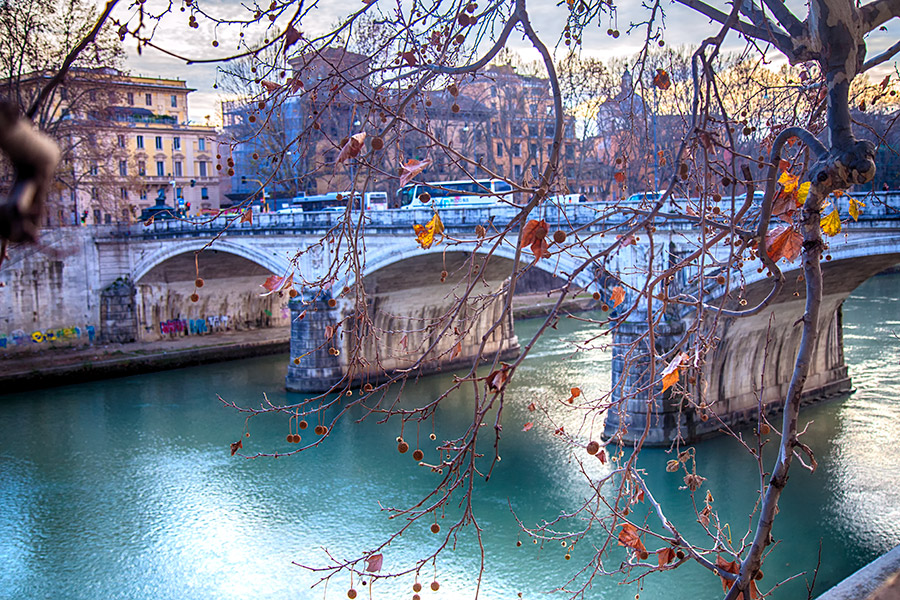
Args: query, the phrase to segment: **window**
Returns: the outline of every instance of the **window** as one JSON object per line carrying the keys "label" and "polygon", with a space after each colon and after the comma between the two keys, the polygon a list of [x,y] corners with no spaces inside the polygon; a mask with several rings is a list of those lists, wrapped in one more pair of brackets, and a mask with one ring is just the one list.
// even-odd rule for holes
{"label": "window", "polygon": [[99,199],[99,195],[98,190],[96,187],[92,187],[90,191],[92,201],[93,200],[95,200]]}
{"label": "window", "polygon": [[503,147],[502,143],[497,143],[496,146],[496,153],[497,157],[503,157]]}
{"label": "window", "polygon": [[173,150],[177,151],[181,149],[180,137],[174,137],[173,140]]}
{"label": "window", "polygon": [[547,147],[547,155],[549,156],[552,152],[552,144],[547,144],[546,149]]}
{"label": "window", "polygon": [[99,224],[101,221],[101,212],[98,208],[93,210],[94,222],[95,224]]}
{"label": "window", "polygon": [[497,122],[493,122],[491,123],[492,135],[497,136],[499,135],[499,126]]}
{"label": "window", "polygon": [[514,123],[511,127],[512,136],[517,137],[521,137],[522,133],[521,123]]}
{"label": "window", "polygon": [[147,106],[151,106],[152,104],[152,93],[146,93],[145,96],[145,102]]}
{"label": "window", "polygon": [[122,218],[122,220],[126,222],[130,221],[130,213],[129,209],[125,208],[122,208],[121,212]]}
{"label": "window", "polygon": [[572,145],[567,145],[565,149],[565,155],[568,160],[574,160],[574,146]]}
{"label": "window", "polygon": [[202,161],[198,163],[199,169],[199,176],[202,177],[207,177],[207,162],[203,161]]}
{"label": "window", "polygon": [[119,175],[124,177],[128,175],[127,168],[127,161],[125,160],[120,160],[118,164],[119,168]]}
{"label": "window", "polygon": [[[209,199],[208,190],[208,188],[202,186],[201,191],[201,199],[205,200]],[[200,163],[203,164],[205,163]]]}
{"label": "window", "polygon": [[198,150],[201,151],[205,151],[206,149],[206,142],[205,138],[199,138],[198,141]]}
{"label": "window", "polygon": [[98,163],[92,162],[90,165],[89,170],[89,174],[92,176],[97,176],[99,173],[99,168],[97,164]]}
{"label": "window", "polygon": [[538,135],[538,128],[536,124],[529,124],[528,127],[528,133],[529,137],[537,137]]}
{"label": "window", "polygon": [[156,162],[157,170],[157,176],[161,177],[165,176],[165,166],[163,161],[158,161]]}
{"label": "window", "polygon": [[183,173],[182,161],[175,161],[174,164],[174,176],[177,177],[182,177]]}
{"label": "window", "polygon": [[127,103],[130,105],[134,105],[134,93],[132,92],[127,92]]}
{"label": "window", "polygon": [[171,95],[170,100],[170,104],[173,108],[178,106],[177,101],[177,96],[175,95]]}
{"label": "window", "polygon": [[138,167],[138,175],[143,176],[147,175],[146,174],[146,163],[143,161],[138,161],[137,165]]}
{"label": "window", "polygon": [[521,155],[521,147],[520,143],[514,143],[512,146],[512,155],[515,157],[520,157]]}
{"label": "window", "polygon": [[530,170],[532,177],[537,178],[538,176],[538,169],[536,165],[531,165]]}
{"label": "window", "polygon": [[68,99],[68,93],[66,88],[61,88],[60,91],[60,97],[63,101]]}
{"label": "window", "polygon": [[126,146],[126,139],[124,134],[117,134],[117,144],[119,148],[125,148]]}
{"label": "window", "polygon": [[120,197],[123,201],[128,199],[128,190],[125,188],[120,188]]}
{"label": "window", "polygon": [[530,115],[533,117],[536,116],[537,112],[537,105],[535,104],[531,104],[529,108]]}
{"label": "window", "polygon": [[140,135],[136,136],[136,146],[139,150],[144,148],[144,139],[143,135]]}
{"label": "window", "polygon": [[545,125],[544,130],[544,136],[547,137],[553,137],[555,133],[555,126],[553,125]]}
{"label": "window", "polygon": [[146,188],[142,188],[140,192],[139,196],[141,200],[147,200],[148,198],[148,192]]}
{"label": "window", "polygon": [[89,100],[93,102],[97,99],[95,90],[90,90],[88,96],[89,96]]}
{"label": "window", "polygon": [[176,198],[180,199],[184,199],[183,192],[183,187],[177,187],[176,190]]}
{"label": "window", "polygon": [[530,143],[529,146],[529,152],[530,156],[537,156],[538,152],[538,145],[535,143]]}
{"label": "window", "polygon": [[522,169],[521,165],[515,165],[514,167],[515,178],[520,178],[522,174]]}
{"label": "window", "polygon": [[104,215],[104,223],[107,224],[111,224],[112,220],[111,214],[108,213]]}
{"label": "window", "polygon": [[155,147],[158,151],[163,149],[163,141],[161,136],[155,136]]}

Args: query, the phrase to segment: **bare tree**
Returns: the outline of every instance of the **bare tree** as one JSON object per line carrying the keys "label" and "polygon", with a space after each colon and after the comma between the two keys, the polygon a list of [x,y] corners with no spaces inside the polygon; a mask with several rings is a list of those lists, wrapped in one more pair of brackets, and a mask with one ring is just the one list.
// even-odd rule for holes
{"label": "bare tree", "polygon": [[[399,526],[383,543],[351,557],[330,556],[327,565],[306,565],[326,581],[345,573],[372,579],[418,574],[432,565],[467,525],[482,540],[472,494],[476,481],[489,479],[499,460],[507,385],[535,343],[528,339],[518,357],[503,363],[501,350],[487,342],[511,323],[511,296],[522,273],[549,257],[571,261],[554,295],[557,303],[536,337],[553,325],[566,298],[582,290],[578,277],[589,272],[596,296],[619,310],[599,322],[624,340],[614,351],[634,377],[623,377],[602,397],[585,399],[574,386],[570,400],[588,423],[581,432],[556,431],[568,444],[614,464],[607,476],[589,480],[593,493],[578,510],[524,531],[538,539],[576,542],[603,532],[572,594],[583,596],[597,575],[624,574],[632,581],[694,561],[724,582],[726,599],[753,597],[782,493],[795,456],[813,457],[801,438],[799,407],[821,321],[823,204],[831,193],[869,182],[875,177],[875,146],[854,136],[849,98],[856,77],[900,52],[900,43],[867,59],[865,35],[900,14],[899,0],[876,0],[860,7],[848,0],[812,0],[803,20],[777,0],[735,3],[722,10],[701,0],[678,0],[720,26],[681,65],[655,63],[650,48],[660,40],[661,3],[648,2],[644,49],[630,69],[631,81],[613,90],[611,70],[593,73],[607,91],[584,99],[597,105],[639,103],[639,109],[612,116],[640,135],[620,148],[640,148],[633,154],[612,153],[638,170],[636,187],[644,184],[660,150],[647,148],[649,95],[674,114],[682,107],[684,133],[666,158],[671,171],[655,177],[663,194],[639,207],[613,203],[599,209],[590,226],[551,233],[534,211],[545,208],[559,183],[566,125],[566,103],[556,59],[535,30],[527,0],[480,4],[469,1],[382,8],[368,1],[327,33],[305,38],[299,31],[310,7],[291,3],[252,7],[244,17],[219,18],[188,2],[191,22],[204,18],[217,27],[269,27],[262,46],[241,53],[252,60],[269,46],[285,53],[299,44],[294,76],[276,79],[257,100],[268,105],[300,97],[311,106],[291,144],[305,144],[320,162],[305,170],[327,169],[356,189],[371,181],[424,180],[437,151],[472,178],[485,164],[441,135],[440,119],[428,115],[436,93],[455,97],[468,85],[491,85],[484,72],[515,36],[523,36],[539,55],[550,111],[541,117],[552,133],[533,154],[536,177],[522,180],[503,172],[523,201],[510,222],[480,225],[470,237],[440,231],[438,215],[419,233],[422,246],[434,244],[443,232],[447,265],[441,277],[451,291],[442,310],[397,326],[365,277],[364,215],[351,212],[316,245],[297,251],[297,263],[328,245],[341,249],[328,255],[323,276],[293,279],[310,292],[309,307],[324,310],[344,301],[353,310],[328,327],[329,350],[348,367],[328,393],[287,406],[240,407],[223,400],[250,418],[263,412],[280,412],[293,422],[333,410],[338,416],[315,429],[319,437],[296,451],[312,451],[353,407],[400,430],[399,452],[410,450],[401,431],[433,420],[438,406],[463,386],[475,394],[472,421],[453,439],[436,442],[438,482],[433,491],[409,506],[389,508]],[[756,459],[761,489],[745,534],[727,542],[710,494],[704,494],[693,451],[676,438],[669,470],[681,472],[703,533],[692,540],[671,521],[646,482],[638,463],[650,429],[629,430],[621,416],[627,403],[645,406],[648,413],[674,393],[683,410],[699,419],[716,418],[706,370],[724,320],[750,317],[767,308],[786,283],[778,260],[793,257],[787,246],[801,253],[805,298],[801,340],[786,395],[781,427],[773,428],[760,406],[755,445],[735,436]],[[753,76],[769,77],[746,61],[722,69],[718,57],[728,35],[739,35],[776,49],[807,74],[802,104],[769,107],[772,122],[754,123],[746,90],[729,86]],[[412,564],[381,573],[382,552],[407,529],[431,519],[451,504],[463,507],[458,520],[439,532],[443,542]],[[416,405],[400,401],[408,378],[438,359],[452,360],[463,343],[476,349],[443,394]],[[695,224],[694,247],[660,260],[656,230],[671,217],[666,203],[681,192],[697,198],[679,217]],[[609,1],[569,1],[566,39],[579,44],[585,29],[616,10]],[[155,45],[152,25],[170,9],[139,3],[120,31],[146,45]],[[379,35],[366,57],[349,52],[347,38],[364,14],[377,20]],[[642,235],[650,248],[627,268],[640,276],[610,284],[620,252]],[[741,267],[746,262],[770,273],[770,289],[759,298],[743,298]],[[765,431],[777,429],[778,458],[770,468],[760,458]],[[330,131],[332,115],[350,111],[344,130]],[[787,223],[775,237],[768,229],[773,215]],[[804,202],[795,191],[801,178],[810,181]],[[498,260],[503,246],[515,248],[513,261]],[[753,204],[756,185],[766,187],[762,205]],[[559,533],[566,518],[578,523],[573,533]],[[645,540],[662,544],[651,561]],[[824,142],[817,137],[818,115],[824,114]],[[607,417],[607,438],[593,426]],[[378,371],[378,383],[364,382],[366,375]],[[689,325],[673,332],[675,316]],[[520,99],[510,97],[510,111],[519,110]],[[491,287],[500,273],[507,281]],[[613,550],[625,546],[624,560]],[[360,382],[362,394],[349,394]],[[762,178],[752,172],[761,163]]]}

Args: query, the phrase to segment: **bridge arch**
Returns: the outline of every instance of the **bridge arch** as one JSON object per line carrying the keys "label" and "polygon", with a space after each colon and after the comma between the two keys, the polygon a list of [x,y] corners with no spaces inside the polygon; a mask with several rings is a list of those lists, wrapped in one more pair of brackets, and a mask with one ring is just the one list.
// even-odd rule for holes
{"label": "bridge arch", "polygon": [[206,252],[222,252],[243,258],[255,264],[272,273],[282,275],[290,269],[290,263],[286,258],[259,250],[252,245],[226,239],[222,239],[209,246],[209,240],[201,239],[185,239],[160,245],[159,249],[146,255],[136,262],[132,271],[131,279],[137,284],[155,268],[170,260],[182,255],[193,254],[202,250]]}

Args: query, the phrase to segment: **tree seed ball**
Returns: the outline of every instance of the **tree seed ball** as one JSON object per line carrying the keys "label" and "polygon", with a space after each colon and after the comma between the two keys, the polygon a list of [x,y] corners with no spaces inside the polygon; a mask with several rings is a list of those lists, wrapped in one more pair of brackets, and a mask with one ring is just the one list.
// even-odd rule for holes
{"label": "tree seed ball", "polygon": [[561,244],[566,240],[567,236],[565,232],[561,230],[556,230],[553,235],[553,238],[556,243]]}
{"label": "tree seed ball", "polygon": [[605,303],[601,305],[601,310],[604,312],[608,312],[610,309],[608,304]]}
{"label": "tree seed ball", "polygon": [[286,441],[289,443],[293,443],[293,434],[289,434],[288,436],[287,434]]}
{"label": "tree seed ball", "polygon": [[440,525],[437,523],[433,523],[430,528],[432,533],[436,534],[440,532]]}
{"label": "tree seed ball", "polygon": [[412,599],[413,600],[420,600],[420,598],[419,594],[413,594]]}
{"label": "tree seed ball", "polygon": [[641,560],[645,560],[649,557],[649,553],[645,551],[640,552],[640,556]]}
{"label": "tree seed ball", "polygon": [[290,298],[294,298],[298,296],[299,294],[299,292],[295,289],[292,288],[289,292],[289,294]]}
{"label": "tree seed ball", "polygon": [[320,435],[324,435],[325,429],[325,427],[321,425],[317,425],[314,429],[315,434]]}
{"label": "tree seed ball", "polygon": [[198,277],[195,281],[195,285],[198,289],[199,288],[203,287],[204,283],[204,281],[203,279]]}
{"label": "tree seed ball", "polygon": [[371,383],[366,383],[363,387],[363,391],[367,393],[372,392],[374,388],[373,387]]}
{"label": "tree seed ball", "polygon": [[769,434],[771,429],[769,425],[765,423],[762,423],[760,427],[760,434],[763,435],[767,435]]}
{"label": "tree seed ball", "polygon": [[592,296],[592,297],[595,301],[599,301],[601,298],[601,296],[599,292],[594,292]]}
{"label": "tree seed ball", "polygon": [[376,150],[380,150],[384,147],[384,143],[382,138],[378,137],[374,137],[376,138],[373,138],[371,144],[373,149]]}
{"label": "tree seed ball", "polygon": [[438,591],[438,590],[440,587],[439,583],[437,581],[433,581],[430,586],[430,587],[432,590],[433,591]]}
{"label": "tree seed ball", "polygon": [[521,547],[522,546],[522,542],[519,540],[517,540],[516,545],[517,547]]}
{"label": "tree seed ball", "polygon": [[684,559],[685,555],[685,554],[682,550],[678,550],[677,552],[676,550],[676,557],[679,561],[680,560]]}
{"label": "tree seed ball", "polygon": [[456,113],[460,112],[460,108],[459,105],[454,103],[451,107],[451,111],[454,113]]}
{"label": "tree seed ball", "polygon": [[308,425],[307,421],[304,420],[300,420],[298,424],[298,428],[301,430],[305,430],[308,426]]}
{"label": "tree seed ball", "polygon": [[431,194],[427,192],[422,192],[424,193],[420,194],[418,198],[420,202],[425,203],[429,202],[431,199]]}
{"label": "tree seed ball", "polygon": [[436,436],[433,432],[429,437],[432,441],[436,440]]}
{"label": "tree seed ball", "polygon": [[397,450],[398,448],[398,452],[402,454],[407,452],[409,449],[409,445],[405,441],[401,441],[398,445]]}
{"label": "tree seed ball", "polygon": [[197,293],[193,293],[190,297],[191,302],[193,302],[195,303],[199,301],[199,296]]}
{"label": "tree seed ball", "polygon": [[590,441],[587,445],[586,449],[589,455],[595,455],[599,452],[600,448],[600,444],[596,441]]}
{"label": "tree seed ball", "polygon": [[350,600],[354,600],[357,596],[357,591],[352,588],[347,591],[347,596]]}
{"label": "tree seed ball", "polygon": [[412,456],[413,456],[414,460],[419,461],[421,461],[424,457],[424,452],[419,449],[418,449],[413,452]]}
{"label": "tree seed ball", "polygon": [[445,280],[448,275],[448,273],[446,270],[442,270],[441,274],[441,278]]}
{"label": "tree seed ball", "polygon": [[413,589],[414,592],[418,592],[421,591],[422,587],[421,583],[417,582],[415,582],[412,589]]}
{"label": "tree seed ball", "polygon": [[718,275],[716,279],[717,284],[722,285],[724,285],[726,280],[725,281],[725,277],[721,275]]}
{"label": "tree seed ball", "polygon": [[336,300],[332,298],[333,299],[329,299],[327,304],[328,304],[329,307],[332,308],[336,307],[337,302]]}

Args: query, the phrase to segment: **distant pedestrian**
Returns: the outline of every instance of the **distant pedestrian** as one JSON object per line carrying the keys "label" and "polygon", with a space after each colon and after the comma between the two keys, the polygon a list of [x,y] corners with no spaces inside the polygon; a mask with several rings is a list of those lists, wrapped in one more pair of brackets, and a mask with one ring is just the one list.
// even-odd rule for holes
{"label": "distant pedestrian", "polygon": [[882,188],[883,191],[889,191],[889,186],[887,182],[884,182]]}

